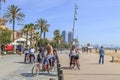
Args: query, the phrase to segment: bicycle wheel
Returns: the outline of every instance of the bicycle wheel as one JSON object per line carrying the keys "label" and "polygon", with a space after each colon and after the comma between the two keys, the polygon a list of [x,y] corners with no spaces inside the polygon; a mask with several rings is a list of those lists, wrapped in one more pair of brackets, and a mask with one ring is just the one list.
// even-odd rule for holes
{"label": "bicycle wheel", "polygon": [[31,55],[27,54],[25,60],[26,58],[26,63],[30,63],[30,56]]}
{"label": "bicycle wheel", "polygon": [[33,66],[32,71],[32,76],[38,75],[40,71],[39,66],[38,68],[38,64],[37,64]]}
{"label": "bicycle wheel", "polygon": [[31,54],[31,58],[30,56],[31,60],[32,65],[34,62],[35,64],[35,58],[34,54]]}
{"label": "bicycle wheel", "polygon": [[50,69],[48,69],[48,65],[43,65],[43,71],[47,71],[49,75],[50,72]]}

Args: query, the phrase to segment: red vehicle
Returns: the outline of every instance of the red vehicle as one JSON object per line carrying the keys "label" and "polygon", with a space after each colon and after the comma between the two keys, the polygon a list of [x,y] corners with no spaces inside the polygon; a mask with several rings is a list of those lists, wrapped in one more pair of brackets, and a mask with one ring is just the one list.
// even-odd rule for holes
{"label": "red vehicle", "polygon": [[14,50],[13,49],[13,45],[8,44],[8,46],[7,44],[5,50],[8,51]]}

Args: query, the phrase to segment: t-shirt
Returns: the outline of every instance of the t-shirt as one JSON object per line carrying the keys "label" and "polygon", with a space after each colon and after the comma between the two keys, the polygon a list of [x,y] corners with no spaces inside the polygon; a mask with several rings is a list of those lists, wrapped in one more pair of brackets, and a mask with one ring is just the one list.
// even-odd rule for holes
{"label": "t-shirt", "polygon": [[77,55],[76,51],[72,51],[72,56],[73,56]]}
{"label": "t-shirt", "polygon": [[102,48],[99,49],[99,54],[102,55],[104,55],[104,49]]}
{"label": "t-shirt", "polygon": [[32,47],[30,50],[31,53],[34,53],[35,51],[34,47],[33,49]]}

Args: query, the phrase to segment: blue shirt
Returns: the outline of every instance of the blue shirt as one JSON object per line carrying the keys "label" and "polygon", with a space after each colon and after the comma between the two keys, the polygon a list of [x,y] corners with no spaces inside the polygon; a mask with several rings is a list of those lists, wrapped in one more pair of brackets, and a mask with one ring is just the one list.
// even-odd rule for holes
{"label": "blue shirt", "polygon": [[99,49],[99,54],[102,55],[104,55],[104,49],[102,48]]}

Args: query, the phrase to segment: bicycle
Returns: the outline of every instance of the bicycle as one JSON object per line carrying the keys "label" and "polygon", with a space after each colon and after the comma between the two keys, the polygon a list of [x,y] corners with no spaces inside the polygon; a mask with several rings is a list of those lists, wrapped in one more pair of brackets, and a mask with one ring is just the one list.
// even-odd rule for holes
{"label": "bicycle", "polygon": [[78,57],[77,60],[74,56],[72,59],[72,61],[71,68],[74,69],[75,67],[76,65],[79,71],[80,69],[80,63]]}
{"label": "bicycle", "polygon": [[39,75],[40,71],[43,72],[47,71],[48,73],[49,74],[50,74],[50,70],[54,69],[55,72],[56,65],[52,66],[50,66],[50,69],[47,63],[43,64],[43,61],[40,62],[35,64],[32,68],[32,76]]}
{"label": "bicycle", "polygon": [[79,60],[74,59],[73,62],[74,66],[73,67],[74,69],[76,65],[79,71],[80,69],[80,64]]}

